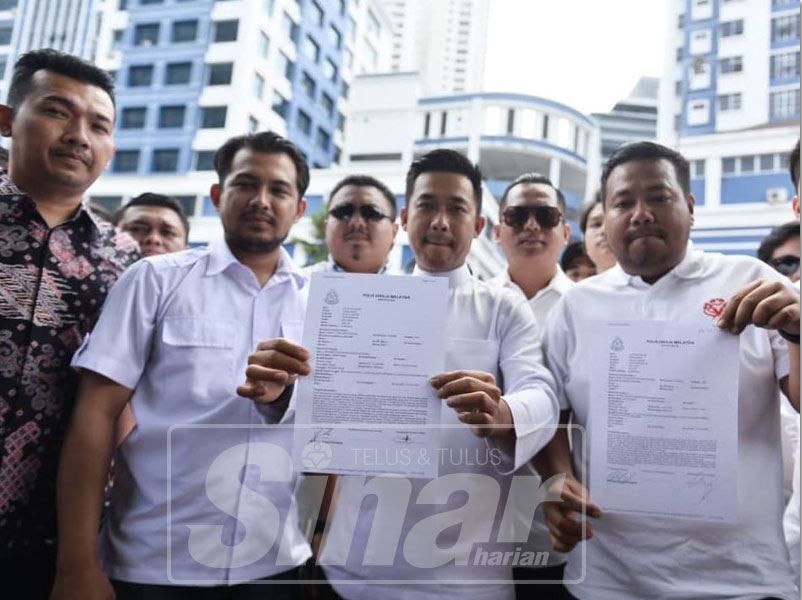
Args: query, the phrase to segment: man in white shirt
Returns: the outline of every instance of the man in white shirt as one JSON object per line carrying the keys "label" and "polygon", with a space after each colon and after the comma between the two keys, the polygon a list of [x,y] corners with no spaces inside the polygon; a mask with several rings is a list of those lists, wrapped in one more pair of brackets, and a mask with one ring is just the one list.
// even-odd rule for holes
{"label": "man in white shirt", "polygon": [[[508,269],[490,281],[491,285],[507,288],[525,296],[542,332],[551,308],[574,284],[560,268],[558,260],[569,239],[571,228],[564,220],[565,202],[563,194],[545,175],[529,173],[518,177],[507,186],[499,201],[499,224],[494,226],[494,233],[503,250],[508,262]],[[561,553],[551,550],[547,530],[543,522],[542,509],[538,509],[529,542],[523,546],[529,551],[543,552],[548,556],[547,567],[516,567],[513,571],[516,580],[561,581],[566,558]],[[519,599],[532,595],[542,599],[561,598],[564,592],[562,585],[536,585],[516,584],[516,594]],[[522,508],[522,515],[527,514],[529,499]]]}
{"label": "man in white shirt", "polygon": [[329,259],[303,269],[306,274],[322,271],[339,271],[357,273],[383,273],[386,269],[387,256],[392,248],[398,229],[396,218],[397,209],[394,195],[380,180],[367,175],[350,175],[338,182],[331,191],[326,209],[328,214],[325,223],[325,240],[329,253]]}
{"label": "man in white shirt", "polygon": [[[601,512],[580,482],[589,480],[581,444],[574,443],[572,457],[567,437],[560,431],[535,461],[542,476],[567,473],[560,502],[546,504],[544,511],[555,549],[570,551],[583,539],[585,547],[571,551],[564,576],[575,597],[607,600],[654,598],[792,598],[796,594],[782,532],[782,493],[778,393],[781,388],[794,406],[799,407],[799,299],[788,283],[766,265],[750,257],[710,254],[694,250],[688,241],[695,203],[690,191],[688,163],[678,152],[651,142],[640,142],[617,149],[604,168],[602,186],[607,238],[619,265],[573,289],[554,307],[544,340],[546,360],[558,384],[562,405],[580,426],[588,426],[589,401],[600,384],[592,375],[592,346],[587,337],[596,322],[615,320],[677,321],[706,319],[740,337],[740,371],[738,394],[738,521],[734,524],[675,518],[634,516]],[[584,529],[575,516],[583,509],[591,518]],[[590,444],[601,423],[587,429]]]}
{"label": "man in white shirt", "polygon": [[[487,561],[493,551],[503,547],[512,558],[516,545],[504,546],[496,538],[512,476],[506,475],[524,464],[551,438],[558,414],[550,377],[541,362],[539,335],[535,320],[523,297],[472,278],[465,263],[473,239],[484,229],[481,213],[481,174],[462,154],[449,150],[434,150],[414,162],[407,175],[407,205],[400,216],[416,258],[415,275],[446,277],[449,282],[446,371],[431,378],[443,401],[441,419],[447,427],[441,433],[442,456],[439,478],[433,482],[417,479],[409,481],[411,494],[394,494],[399,478],[340,477],[327,539],[319,560],[338,595],[350,599],[410,599],[461,598],[503,600],[514,598],[510,561],[500,564]],[[306,350],[282,340],[273,340],[271,350],[254,354],[260,364],[252,364],[247,371],[256,401],[269,401],[283,390],[279,384],[310,372]],[[443,517],[457,517],[467,501],[473,506],[480,506],[483,518],[442,529]],[[426,484],[443,485],[436,499],[417,499]],[[456,478],[484,486],[450,491],[449,484]],[[376,550],[391,547],[391,560],[383,561]],[[265,386],[264,394],[256,393],[257,386]],[[478,533],[487,530],[489,540]]]}
{"label": "man in white shirt", "polygon": [[[306,280],[281,246],[291,226],[303,215],[309,175],[305,159],[290,142],[270,131],[231,138],[214,155],[218,180],[209,193],[221,217],[225,238],[206,248],[143,259],[124,274],[105,305],[99,323],[72,363],[83,372],[74,419],[67,436],[58,479],[59,547],[55,598],[176,598],[290,598],[291,585],[247,586],[233,584],[260,579],[294,579],[295,569],[312,554],[298,527],[292,500],[294,477],[288,453],[290,431],[258,426],[280,421],[287,401],[260,407],[235,394],[239,377],[259,339],[283,336],[298,339],[306,302]],[[109,510],[98,540],[103,486],[114,446],[114,426],[129,399],[137,424],[116,452],[116,479]]]}

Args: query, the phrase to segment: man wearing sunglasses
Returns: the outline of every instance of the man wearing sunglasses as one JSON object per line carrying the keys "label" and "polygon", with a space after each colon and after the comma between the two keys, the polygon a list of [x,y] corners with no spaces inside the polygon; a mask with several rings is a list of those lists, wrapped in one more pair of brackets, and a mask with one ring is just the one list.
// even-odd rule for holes
{"label": "man wearing sunglasses", "polygon": [[392,247],[399,227],[396,222],[396,201],[391,191],[379,180],[367,175],[351,175],[338,182],[330,193],[327,208],[328,216],[325,223],[325,240],[330,255],[328,260],[316,264],[305,270],[309,274],[318,271],[340,271],[356,273],[380,273],[385,271],[387,258]]}
{"label": "man wearing sunglasses", "polygon": [[759,259],[773,267],[777,271],[795,282],[800,281],[800,230],[798,221],[792,221],[774,228],[761,243],[758,249],[757,255]]}

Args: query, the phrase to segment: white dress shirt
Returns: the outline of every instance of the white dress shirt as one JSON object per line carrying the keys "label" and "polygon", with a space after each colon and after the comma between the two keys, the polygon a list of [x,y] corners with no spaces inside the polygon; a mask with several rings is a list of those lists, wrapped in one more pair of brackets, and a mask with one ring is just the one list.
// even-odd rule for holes
{"label": "white dress shirt", "polygon": [[[656,598],[721,598],[750,600],[767,597],[793,598],[795,591],[782,530],[783,501],[780,444],[779,380],[789,373],[787,345],[776,332],[749,325],[740,335],[740,370],[738,398],[738,523],[732,524],[677,518],[645,517],[608,513],[593,521],[594,537],[571,551],[565,574],[566,581],[580,581],[567,587],[580,599],[609,600]],[[691,244],[681,263],[651,286],[638,277],[628,275],[618,266],[576,285],[553,309],[544,339],[546,360],[555,377],[564,408],[570,408],[578,425],[587,426],[593,386],[599,383],[591,381],[592,346],[587,338],[600,320],[652,320],[656,321],[713,320],[710,299],[728,300],[740,289],[757,278],[784,280],[768,266],[752,258],[731,256],[693,251]],[[581,444],[574,438],[574,468],[581,481],[588,481]],[[588,559],[584,570],[582,552]]]}
{"label": "white dress shirt", "polygon": [[300,340],[308,284],[283,249],[274,274],[262,288],[252,271],[237,260],[222,240],[208,247],[145,259],[128,268],[109,294],[96,327],[73,360],[74,367],[92,370],[134,391],[130,403],[137,425],[116,453],[116,479],[108,515],[101,532],[101,561],[111,579],[147,584],[217,585],[273,576],[303,563],[312,553],[299,530],[292,495],[295,479],[289,454],[291,430],[263,427],[278,420],[270,407],[260,407],[236,394],[236,386],[243,382],[247,358],[261,340],[282,336]]}
{"label": "white dress shirt", "polygon": [[[515,545],[496,544],[496,535],[507,489],[512,478],[499,472],[510,472],[523,464],[551,439],[558,416],[558,407],[549,373],[543,366],[537,326],[531,312],[520,295],[493,287],[470,276],[465,266],[447,273],[429,274],[417,268],[414,274],[449,277],[449,296],[445,371],[469,369],[494,373],[513,414],[516,435],[515,448],[504,464],[492,464],[492,457],[500,457],[498,445],[477,437],[458,420],[456,411],[442,403],[441,423],[457,426],[442,430],[440,442],[445,457],[466,456],[473,460],[441,459],[439,483],[444,476],[465,473],[480,474],[502,492],[502,502],[474,489],[470,497],[486,510],[485,524],[494,526],[489,542],[475,542],[475,538],[459,541],[460,531],[467,526],[472,532],[481,528],[481,524],[473,522],[445,530],[437,539],[437,545],[466,563],[457,567],[453,562],[435,566],[412,565],[409,560],[426,562],[438,553],[430,544],[417,553],[404,551],[414,525],[458,509],[467,502],[463,493],[438,495],[434,500],[415,500],[430,480],[412,479],[410,496],[393,492],[399,484],[398,478],[374,478],[369,483],[387,494],[378,501],[363,491],[364,479],[359,477],[339,477],[340,488],[321,563],[338,593],[348,599],[418,599],[461,598],[503,600],[515,597],[511,581],[511,566],[476,565],[474,561],[476,551],[514,550]],[[378,556],[376,548],[386,545],[389,539],[392,547],[390,564],[370,565]],[[393,532],[396,515],[405,515],[399,531]],[[399,581],[400,583],[367,585],[361,581]],[[487,585],[457,584],[470,581],[496,581]],[[432,583],[407,585],[403,582],[424,580]]]}

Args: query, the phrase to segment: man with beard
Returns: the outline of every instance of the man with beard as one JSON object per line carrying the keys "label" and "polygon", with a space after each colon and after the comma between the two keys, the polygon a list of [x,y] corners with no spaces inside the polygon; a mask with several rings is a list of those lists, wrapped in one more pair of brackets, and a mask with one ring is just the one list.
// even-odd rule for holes
{"label": "man with beard", "polygon": [[[167,598],[254,598],[268,588],[234,584],[260,579],[293,580],[295,568],[311,555],[291,508],[294,477],[286,465],[263,459],[271,444],[288,448],[289,431],[246,427],[280,420],[287,404],[284,398],[268,406],[257,406],[233,393],[257,340],[282,336],[298,339],[305,308],[307,281],[281,246],[292,225],[303,215],[309,175],[307,164],[295,146],[277,134],[264,132],[231,138],[214,155],[219,182],[211,186],[210,196],[221,217],[225,237],[206,248],[143,259],[127,271],[109,298],[89,342],[77,353],[73,364],[83,372],[73,424],[68,433],[58,479],[59,524],[62,531],[54,598]],[[117,475],[107,519],[98,538],[103,486],[114,446],[114,424],[129,399],[137,425],[116,452]],[[269,587],[271,598],[289,598],[292,587],[275,583]],[[169,431],[172,424],[203,426],[224,424],[227,428]]]}
{"label": "man with beard", "polygon": [[308,274],[320,271],[337,271],[357,273],[383,273],[386,269],[387,256],[392,248],[398,229],[396,218],[396,201],[391,191],[379,180],[367,175],[351,175],[338,182],[331,191],[327,207],[328,216],[325,222],[325,240],[330,258],[303,270]]}

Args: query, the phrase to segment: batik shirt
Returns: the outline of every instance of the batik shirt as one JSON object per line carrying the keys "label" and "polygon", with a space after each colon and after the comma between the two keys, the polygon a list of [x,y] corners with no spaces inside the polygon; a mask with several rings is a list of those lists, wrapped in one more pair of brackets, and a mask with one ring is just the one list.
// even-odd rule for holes
{"label": "batik shirt", "polygon": [[73,407],[78,378],[70,366],[72,356],[93,324],[109,289],[124,269],[138,257],[138,250],[134,241],[83,207],[70,220],[50,229],[36,209],[35,204],[0,171],[0,557],[25,554],[55,542],[55,484],[57,464],[65,428]]}

